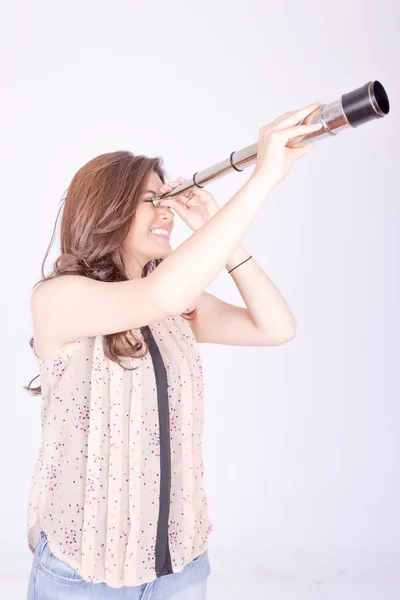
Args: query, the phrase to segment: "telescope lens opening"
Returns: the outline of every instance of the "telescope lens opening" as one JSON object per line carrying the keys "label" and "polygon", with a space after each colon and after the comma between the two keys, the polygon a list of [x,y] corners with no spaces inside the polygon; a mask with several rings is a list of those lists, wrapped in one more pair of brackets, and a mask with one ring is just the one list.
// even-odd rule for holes
{"label": "telescope lens opening", "polygon": [[382,84],[378,81],[374,81],[372,85],[372,91],[375,98],[377,104],[379,108],[385,115],[389,113],[390,106],[388,97],[386,92]]}

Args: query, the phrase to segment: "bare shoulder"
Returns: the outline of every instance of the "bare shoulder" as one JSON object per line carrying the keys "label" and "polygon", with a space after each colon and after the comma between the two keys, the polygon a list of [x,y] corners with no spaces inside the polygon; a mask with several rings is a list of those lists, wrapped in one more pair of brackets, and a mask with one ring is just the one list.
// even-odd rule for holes
{"label": "bare shoulder", "polygon": [[68,284],[79,285],[84,285],[84,283],[88,278],[78,275],[62,275],[40,282],[35,288],[32,293],[31,302],[31,306],[32,310],[39,310],[46,306],[47,303],[51,301],[51,298],[65,288]]}
{"label": "bare shoulder", "polygon": [[32,293],[31,300],[31,312],[33,328],[34,346],[34,351],[38,359],[48,360],[55,356],[71,343],[69,340],[61,340],[56,338],[54,330],[48,318],[52,300],[56,295],[65,290],[66,286],[74,280],[74,285],[80,285],[79,280],[88,279],[84,277],[72,275],[63,275],[40,282],[35,288]]}

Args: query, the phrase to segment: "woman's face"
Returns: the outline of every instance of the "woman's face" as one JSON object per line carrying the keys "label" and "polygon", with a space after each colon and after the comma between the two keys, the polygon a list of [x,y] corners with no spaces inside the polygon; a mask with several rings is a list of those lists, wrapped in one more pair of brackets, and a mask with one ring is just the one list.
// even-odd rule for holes
{"label": "woman's face", "polygon": [[[128,267],[132,277],[140,277],[143,266],[152,259],[167,257],[172,251],[170,243],[170,238],[174,224],[174,214],[170,208],[161,206],[155,207],[151,201],[154,191],[157,195],[163,183],[160,178],[153,170],[149,176],[145,190],[139,200],[134,219],[129,233],[124,243],[124,249]],[[159,231],[163,229],[167,231]]]}

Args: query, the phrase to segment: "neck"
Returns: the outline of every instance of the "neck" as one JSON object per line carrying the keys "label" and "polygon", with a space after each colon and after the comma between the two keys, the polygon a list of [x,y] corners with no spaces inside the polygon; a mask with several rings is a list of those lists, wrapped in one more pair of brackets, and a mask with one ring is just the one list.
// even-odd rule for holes
{"label": "neck", "polygon": [[144,266],[148,263],[150,259],[145,259],[133,257],[131,260],[126,263],[126,268],[129,279],[138,279],[142,277],[142,273]]}

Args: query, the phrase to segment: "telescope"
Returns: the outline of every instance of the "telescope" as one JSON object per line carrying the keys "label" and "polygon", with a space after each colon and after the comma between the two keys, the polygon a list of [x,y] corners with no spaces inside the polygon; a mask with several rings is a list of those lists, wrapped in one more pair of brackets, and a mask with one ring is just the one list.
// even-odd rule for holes
{"label": "telescope", "polygon": [[[389,113],[389,101],[388,96],[383,86],[379,81],[373,80],[354,90],[344,94],[337,100],[328,104],[322,104],[302,121],[302,124],[315,124],[320,123],[321,128],[314,132],[289,140],[299,146],[326,138],[332,138],[345,129],[357,127],[372,120],[381,118]],[[159,206],[159,200],[175,196],[195,187],[202,188],[207,184],[220,178],[233,171],[242,171],[247,167],[255,163],[257,158],[258,142],[237,151],[233,151],[228,158],[208,168],[196,173],[188,180],[173,190],[160,196],[154,194],[152,200],[154,206]]]}

